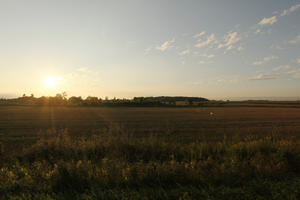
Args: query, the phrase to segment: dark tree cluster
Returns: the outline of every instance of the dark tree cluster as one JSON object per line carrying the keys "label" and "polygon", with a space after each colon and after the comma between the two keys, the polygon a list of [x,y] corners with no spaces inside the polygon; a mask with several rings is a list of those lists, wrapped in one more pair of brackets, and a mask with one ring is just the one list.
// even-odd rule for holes
{"label": "dark tree cluster", "polygon": [[118,99],[116,98],[110,99],[107,97],[103,99],[97,97],[89,96],[84,99],[80,96],[72,96],[68,98],[66,92],[52,96],[48,96],[36,97],[32,94],[28,97],[25,93],[22,97],[11,99],[0,99],[0,105],[26,105],[49,106],[174,106],[179,105],[188,106],[199,105],[204,102],[208,102],[208,99],[197,97],[168,97],[164,96],[158,97],[135,97],[132,99]]}

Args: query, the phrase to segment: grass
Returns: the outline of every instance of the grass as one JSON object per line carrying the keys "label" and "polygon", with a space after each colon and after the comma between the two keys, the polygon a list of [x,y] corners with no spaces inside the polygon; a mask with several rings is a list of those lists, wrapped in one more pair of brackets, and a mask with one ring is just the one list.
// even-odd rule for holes
{"label": "grass", "polygon": [[226,137],[218,142],[191,141],[183,144],[178,141],[170,141],[166,138],[152,136],[136,138],[121,131],[112,130],[108,132],[96,135],[73,137],[65,130],[49,132],[32,146],[24,148],[21,152],[2,155],[0,173],[0,193],[3,199],[13,199],[19,197],[23,199],[298,199],[300,194],[298,187],[300,183],[299,169],[300,151],[299,141],[292,138],[281,138],[276,135],[265,137],[230,138]]}
{"label": "grass", "polygon": [[[0,190],[0,199],[139,199],[240,199],[300,199],[300,142],[298,124],[300,112],[296,109],[252,109],[247,108],[235,109],[211,109],[197,110],[182,108],[178,109],[146,108],[87,109],[73,108],[18,108],[10,107],[0,111]],[[42,126],[48,123],[52,124],[50,114],[55,112],[55,127]],[[214,112],[214,118],[210,118],[208,110]],[[60,128],[61,123],[65,123],[67,128]],[[161,119],[167,119],[162,124]],[[87,125],[92,125],[84,131]]]}

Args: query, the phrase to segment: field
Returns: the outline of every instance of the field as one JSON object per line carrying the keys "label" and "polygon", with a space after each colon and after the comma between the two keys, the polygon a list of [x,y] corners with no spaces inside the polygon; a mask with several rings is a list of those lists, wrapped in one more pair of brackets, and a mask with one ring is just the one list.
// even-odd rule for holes
{"label": "field", "polygon": [[0,106],[0,199],[300,199],[300,169],[300,108],[276,107],[235,107],[153,108],[120,107],[116,108],[100,107],[52,107],[22,106]]}

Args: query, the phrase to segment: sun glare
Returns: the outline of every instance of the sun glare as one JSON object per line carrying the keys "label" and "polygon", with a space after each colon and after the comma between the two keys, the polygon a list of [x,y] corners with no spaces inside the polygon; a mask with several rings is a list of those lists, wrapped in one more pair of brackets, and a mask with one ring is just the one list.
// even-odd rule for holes
{"label": "sun glare", "polygon": [[48,77],[44,79],[44,85],[49,88],[55,88],[57,85],[60,80],[61,82],[61,78],[59,77]]}

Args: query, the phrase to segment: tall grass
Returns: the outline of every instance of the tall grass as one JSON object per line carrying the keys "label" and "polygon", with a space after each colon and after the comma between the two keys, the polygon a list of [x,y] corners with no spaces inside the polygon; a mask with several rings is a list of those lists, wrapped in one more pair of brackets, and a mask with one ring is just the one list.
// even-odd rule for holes
{"label": "tall grass", "polygon": [[46,132],[35,144],[26,147],[20,152],[13,152],[1,154],[0,171],[0,199],[299,199],[300,195],[299,187],[300,183],[300,141],[294,138],[282,138],[273,133],[266,137],[250,136],[239,138],[224,136],[223,140],[212,142],[197,140],[183,143],[178,140],[169,140],[169,137],[159,137],[154,135],[138,137],[119,128],[111,128],[104,133],[86,136],[73,137],[67,130],[58,131],[54,130]]}

